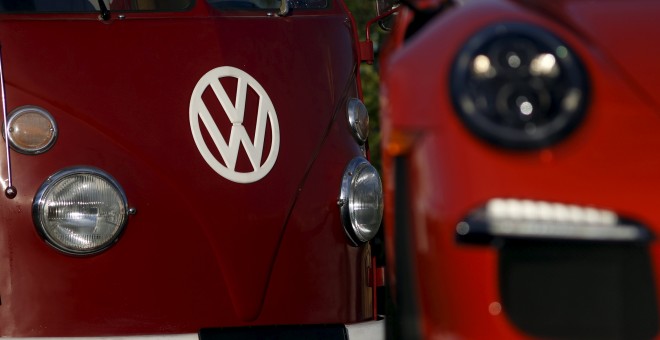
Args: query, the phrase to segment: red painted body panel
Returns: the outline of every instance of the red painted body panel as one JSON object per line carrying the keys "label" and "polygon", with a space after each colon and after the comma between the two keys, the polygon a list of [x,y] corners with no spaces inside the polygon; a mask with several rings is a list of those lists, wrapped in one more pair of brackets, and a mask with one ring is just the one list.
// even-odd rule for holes
{"label": "red painted body panel", "polygon": [[[514,326],[505,312],[493,307],[499,306],[497,250],[493,248],[461,245],[455,242],[456,225],[472,210],[497,197],[529,199],[606,208],[643,223],[657,236],[660,226],[656,195],[660,190],[660,160],[654,156],[660,146],[658,104],[660,66],[655,59],[660,49],[648,41],[657,31],[657,25],[652,24],[660,11],[657,3],[648,1],[622,2],[555,1],[550,2],[472,1],[439,15],[406,43],[398,38],[386,58],[382,89],[384,106],[382,112],[384,181],[386,188],[386,236],[392,238],[395,213],[392,199],[397,193],[394,187],[393,158],[402,155],[410,162],[410,226],[414,241],[412,259],[417,265],[417,300],[420,305],[420,325],[423,338],[512,339],[529,337]],[[452,104],[449,85],[451,68],[458,52],[470,37],[481,28],[497,22],[522,22],[534,24],[552,32],[568,44],[583,62],[590,78],[591,100],[584,123],[567,138],[554,146],[534,151],[512,151],[491,145],[479,139],[462,124]],[[660,256],[657,241],[650,245],[652,259]],[[394,263],[393,245],[390,241],[388,266]],[[414,140],[408,149],[392,147],[403,145],[402,140]],[[394,36],[401,36],[406,24],[404,19]],[[653,263],[654,273],[660,272],[660,263]]]}
{"label": "red painted body panel", "polygon": [[[80,336],[198,332],[199,328],[270,324],[351,323],[371,318],[371,293],[366,281],[369,247],[350,247],[342,228],[336,201],[345,165],[363,152],[352,138],[344,113],[347,98],[360,96],[353,26],[342,2],[331,2],[329,9],[301,11],[283,18],[238,11],[220,12],[199,1],[190,11],[166,13],[126,13],[126,19],[101,22],[92,14],[0,15],[0,32],[9,111],[23,105],[38,105],[50,111],[61,130],[55,146],[44,155],[32,156],[12,153],[13,173],[19,196],[0,204],[0,336]],[[250,74],[264,87],[277,111],[281,135],[279,155],[272,171],[262,181],[239,185],[220,176],[202,159],[192,137],[188,109],[194,85],[207,71],[220,66],[234,66]],[[104,253],[80,258],[59,253],[43,242],[32,223],[31,206],[34,195],[43,181],[59,169],[79,165],[89,165],[103,169],[117,179],[127,193],[129,206],[137,208],[119,242]],[[239,153],[237,169],[250,167],[245,152]],[[256,99],[248,97],[248,110],[256,107]],[[219,129],[229,132],[229,122]]]}

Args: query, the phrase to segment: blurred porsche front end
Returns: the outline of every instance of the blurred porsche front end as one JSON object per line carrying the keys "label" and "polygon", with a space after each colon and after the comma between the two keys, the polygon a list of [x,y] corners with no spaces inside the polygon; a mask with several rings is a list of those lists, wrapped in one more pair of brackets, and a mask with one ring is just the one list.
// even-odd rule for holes
{"label": "blurred porsche front end", "polygon": [[419,333],[426,337],[499,338],[647,338],[656,336],[658,329],[657,262],[658,250],[654,237],[660,225],[653,198],[660,188],[660,162],[652,156],[660,145],[658,134],[660,106],[658,95],[660,70],[653,58],[660,49],[644,42],[644,36],[656,31],[652,20],[660,11],[659,5],[646,1],[591,3],[584,1],[537,2],[533,1],[469,1],[438,14],[388,58],[383,88],[386,95],[383,122],[387,197],[408,197],[403,216],[397,198],[387,199],[387,232],[391,237],[405,229],[411,236],[408,262],[415,265],[413,292],[404,297],[415,300]]}

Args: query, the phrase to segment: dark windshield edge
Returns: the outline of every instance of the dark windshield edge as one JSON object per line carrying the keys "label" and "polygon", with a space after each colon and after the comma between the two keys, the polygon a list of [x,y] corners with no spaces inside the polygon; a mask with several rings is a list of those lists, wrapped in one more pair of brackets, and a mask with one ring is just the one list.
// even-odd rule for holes
{"label": "dark windshield edge", "polygon": [[134,0],[130,1],[120,0],[20,0],[0,0],[0,13],[7,13],[26,14],[37,13],[41,14],[64,13],[99,13],[104,21],[113,12],[151,12],[156,11],[163,12],[187,10],[191,8],[195,0]]}
{"label": "dark windshield edge", "polygon": [[[261,10],[275,10],[280,8],[281,4],[281,0],[207,0],[207,3],[213,7],[220,9],[238,9]],[[298,9],[323,9],[328,8],[328,0],[287,0],[291,8]]]}

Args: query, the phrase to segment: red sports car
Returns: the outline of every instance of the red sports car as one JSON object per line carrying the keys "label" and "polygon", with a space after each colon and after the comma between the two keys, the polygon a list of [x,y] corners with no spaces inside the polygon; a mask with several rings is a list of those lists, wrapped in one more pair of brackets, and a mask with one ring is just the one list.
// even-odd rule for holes
{"label": "red sports car", "polygon": [[386,234],[389,240],[390,269],[396,288],[398,335],[433,339],[600,338],[632,339],[658,336],[658,281],[660,250],[654,236],[660,229],[656,197],[660,190],[660,160],[653,156],[660,147],[660,46],[652,40],[659,32],[660,3],[652,1],[584,1],[487,0],[481,1],[404,1],[382,62],[384,184],[386,188]]}

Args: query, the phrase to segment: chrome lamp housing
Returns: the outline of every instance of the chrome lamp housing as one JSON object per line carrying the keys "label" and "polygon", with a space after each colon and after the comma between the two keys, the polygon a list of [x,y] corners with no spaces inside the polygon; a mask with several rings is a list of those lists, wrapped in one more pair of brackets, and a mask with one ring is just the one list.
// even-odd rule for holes
{"label": "chrome lamp housing", "polygon": [[58,132],[57,124],[51,114],[44,109],[36,106],[23,106],[16,109],[10,113],[7,123],[8,127],[8,139],[12,148],[20,153],[32,155],[44,153],[50,149],[54,144],[57,138]]}
{"label": "chrome lamp housing", "polygon": [[380,228],[383,214],[383,189],[381,179],[376,169],[363,157],[356,157],[350,161],[344,172],[338,203],[340,210],[341,218],[346,234],[353,245],[357,246],[370,241],[377,233]]}
{"label": "chrome lamp housing", "polygon": [[32,209],[34,223],[38,231],[44,238],[46,242],[58,250],[68,254],[77,255],[89,255],[103,251],[115,243],[122,232],[128,220],[128,207],[126,195],[116,180],[102,170],[90,167],[78,167],[63,170],[53,175],[42,184],[35,197]]}

